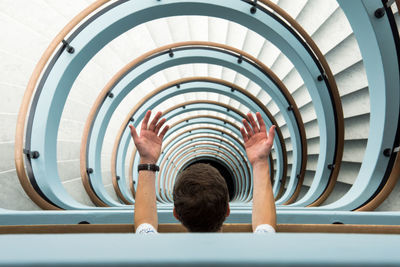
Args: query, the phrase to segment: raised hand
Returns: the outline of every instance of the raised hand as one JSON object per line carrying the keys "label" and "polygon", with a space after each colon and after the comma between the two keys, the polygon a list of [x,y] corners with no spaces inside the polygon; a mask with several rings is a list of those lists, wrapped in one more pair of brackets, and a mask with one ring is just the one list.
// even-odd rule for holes
{"label": "raised hand", "polygon": [[253,165],[259,162],[267,162],[269,154],[271,150],[273,144],[273,140],[275,135],[275,124],[269,130],[269,134],[267,134],[266,127],[264,122],[259,112],[257,112],[256,115],[258,121],[258,125],[251,113],[248,113],[248,117],[250,125],[246,119],[242,120],[244,126],[240,130],[245,143],[246,153],[251,165]]}
{"label": "raised hand", "polygon": [[159,157],[161,151],[162,141],[165,135],[169,128],[169,125],[165,126],[161,132],[159,131],[166,121],[166,119],[164,118],[160,120],[161,115],[162,117],[162,112],[157,112],[157,113],[149,125],[148,125],[151,114],[151,110],[148,110],[143,120],[141,127],[140,136],[137,133],[135,128],[131,125],[129,126],[131,131],[131,135],[138,151],[140,156],[140,162],[148,164],[156,164]]}
{"label": "raised hand", "polygon": [[259,226],[267,224],[276,230],[276,210],[273,192],[269,172],[268,157],[272,147],[275,134],[275,126],[273,125],[269,130],[269,134],[267,134],[265,123],[262,119],[261,114],[257,111],[256,116],[258,121],[258,125],[251,113],[248,114],[249,123],[245,118],[243,120],[244,129],[243,126],[240,130],[245,143],[246,154],[253,168],[253,181],[254,185],[253,190],[253,202],[252,223],[253,231],[257,231]]}

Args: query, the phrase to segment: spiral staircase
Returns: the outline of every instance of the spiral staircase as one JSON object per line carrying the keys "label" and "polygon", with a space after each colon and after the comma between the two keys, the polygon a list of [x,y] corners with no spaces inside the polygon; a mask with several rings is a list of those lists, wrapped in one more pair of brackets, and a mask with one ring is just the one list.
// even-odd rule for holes
{"label": "spiral staircase", "polygon": [[[400,243],[400,159],[398,155],[400,144],[399,1],[377,0],[184,0],[127,0],[67,1],[51,0],[31,1],[0,0],[1,65],[0,132],[0,227],[1,265],[10,266],[57,264],[94,266],[155,265],[290,265],[378,265],[399,266],[400,258],[396,249]],[[229,187],[231,212],[224,225],[224,234],[177,234],[186,230],[172,216],[172,190],[176,174],[195,162],[206,162],[218,167]],[[161,235],[146,237],[133,235],[133,214],[139,157],[130,137],[129,125],[139,126],[148,109],[162,111],[171,128],[165,137],[156,184],[159,225]],[[260,112],[268,125],[277,125],[277,137],[269,160],[277,208],[278,234],[266,236],[251,235],[252,179],[239,130],[242,118],[249,112]]]}

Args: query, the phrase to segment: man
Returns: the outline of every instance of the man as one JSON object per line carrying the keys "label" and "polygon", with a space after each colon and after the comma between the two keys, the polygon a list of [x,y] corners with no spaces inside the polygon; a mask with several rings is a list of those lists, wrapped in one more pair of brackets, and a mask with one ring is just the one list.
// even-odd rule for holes
{"label": "man", "polygon": [[[191,232],[220,232],[223,222],[230,212],[226,185],[218,171],[209,165],[203,164],[195,164],[180,174],[174,187],[174,206],[173,215]],[[258,124],[251,113],[248,114],[248,121],[243,119],[243,126],[240,130],[244,141],[247,157],[253,169],[253,199],[252,228],[255,233],[262,233],[275,232],[276,226],[276,210],[269,173],[268,157],[272,147],[275,133],[275,126],[270,127],[268,135],[265,124],[259,112],[256,113]],[[136,233],[156,233],[158,225],[155,184],[155,173],[158,168],[156,164],[160,155],[163,137],[169,129],[168,125],[161,129],[166,122],[165,118],[161,119],[162,113],[158,112],[149,125],[151,113],[150,109],[146,114],[142,123],[140,137],[132,125],[130,127],[132,136],[140,157],[138,184],[136,193],[134,222],[136,229]]]}

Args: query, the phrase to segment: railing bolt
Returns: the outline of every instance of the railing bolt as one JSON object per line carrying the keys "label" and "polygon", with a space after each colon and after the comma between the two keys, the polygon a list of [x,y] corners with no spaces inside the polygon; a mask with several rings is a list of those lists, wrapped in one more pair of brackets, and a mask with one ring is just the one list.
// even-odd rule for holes
{"label": "railing bolt", "polygon": [[243,59],[242,55],[240,55],[237,62],[240,64],[243,62]]}
{"label": "railing bolt", "polygon": [[383,8],[379,8],[375,10],[374,14],[376,18],[382,18],[385,14],[385,9]]}
{"label": "railing bolt", "polygon": [[39,158],[40,154],[38,151],[31,151],[27,149],[25,149],[24,148],[23,153],[27,155],[28,158],[35,159]]}
{"label": "railing bolt", "polygon": [[383,154],[384,156],[389,157],[391,156],[392,152],[393,151],[389,148],[385,148],[387,149],[384,149]]}
{"label": "railing bolt", "polygon": [[257,7],[257,0],[255,0],[254,3],[251,4],[254,5],[250,8],[250,12],[251,14],[255,14],[257,10],[256,5]]}
{"label": "railing bolt", "polygon": [[66,47],[66,51],[71,54],[72,54],[76,51],[75,50],[72,46],[70,46],[68,42],[64,40],[62,40],[62,42],[65,46]]}

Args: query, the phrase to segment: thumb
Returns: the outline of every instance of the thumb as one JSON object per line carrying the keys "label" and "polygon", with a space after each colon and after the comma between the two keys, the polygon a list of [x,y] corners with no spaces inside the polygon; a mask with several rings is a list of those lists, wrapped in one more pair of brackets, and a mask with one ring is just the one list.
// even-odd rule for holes
{"label": "thumb", "polygon": [[129,127],[131,131],[131,135],[135,143],[137,142],[135,141],[139,138],[138,137],[135,127],[133,125],[129,125]]}
{"label": "thumb", "polygon": [[269,134],[268,139],[271,139],[271,141],[274,139],[275,135],[275,130],[276,126],[274,125],[273,124],[269,130]]}

